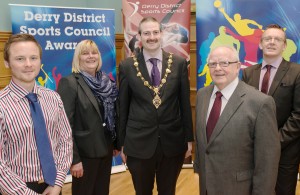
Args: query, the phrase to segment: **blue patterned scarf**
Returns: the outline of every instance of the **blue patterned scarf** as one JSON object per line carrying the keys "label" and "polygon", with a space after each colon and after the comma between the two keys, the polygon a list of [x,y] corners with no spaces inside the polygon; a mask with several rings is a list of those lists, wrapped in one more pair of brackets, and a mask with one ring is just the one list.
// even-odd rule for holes
{"label": "blue patterned scarf", "polygon": [[98,102],[103,104],[104,112],[104,120],[107,126],[107,128],[111,134],[113,140],[117,139],[116,138],[116,124],[115,126],[116,118],[116,111],[115,104],[118,94],[118,92],[116,82],[111,80],[108,75],[101,71],[97,71],[95,77],[94,77],[89,74],[85,72],[81,72],[81,74],[88,85],[92,91]]}

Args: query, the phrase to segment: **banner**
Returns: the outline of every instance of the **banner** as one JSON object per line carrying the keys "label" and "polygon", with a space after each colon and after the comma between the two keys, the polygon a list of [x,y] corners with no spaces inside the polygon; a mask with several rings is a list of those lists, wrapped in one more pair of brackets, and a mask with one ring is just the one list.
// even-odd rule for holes
{"label": "banner", "polygon": [[116,77],[116,65],[115,41],[114,10],[103,9],[74,8],[22,5],[10,4],[12,24],[12,30],[13,34],[20,33],[27,33],[33,35],[41,45],[43,51],[41,72],[37,78],[37,82],[41,85],[56,91],[58,83],[61,78],[70,74],[72,66],[72,60],[75,48],[78,42],[85,39],[90,39],[96,42],[100,50],[103,64],[101,69],[115,79]]}
{"label": "banner", "polygon": [[[71,74],[72,66],[72,61],[75,48],[78,42],[85,39],[93,40],[97,44],[101,54],[102,60],[102,66],[101,70],[107,73],[112,79],[116,80],[116,63],[115,40],[115,25],[114,27],[115,15],[114,10],[110,9],[69,8],[63,7],[52,7],[44,6],[24,5],[10,4],[12,24],[12,30],[13,34],[20,33],[27,33],[33,35],[40,44],[43,51],[41,71],[37,78],[37,83],[42,86],[55,90],[56,90],[60,79],[65,76]],[[122,163],[121,156],[113,157],[113,164],[112,173],[114,173],[127,170]],[[71,181],[70,174],[66,180],[67,182]]]}
{"label": "banner", "polygon": [[166,51],[174,53],[180,55],[185,58],[189,63],[190,59],[190,46],[189,42],[190,28],[190,9],[191,5],[190,0],[177,0],[159,1],[139,0],[141,1],[122,0],[123,12],[123,23],[124,29],[125,47],[126,55],[127,57],[131,56],[133,52],[139,52],[141,48],[140,38],[138,32],[138,26],[140,21],[145,17],[151,16],[155,18],[160,22],[161,22],[163,34],[162,43],[162,48]]}
{"label": "banner", "polygon": [[197,2],[196,9],[197,9],[196,13],[197,51],[197,88],[208,86],[212,82],[207,64],[207,58],[211,49],[221,45],[227,45],[235,47],[238,50],[241,63],[243,68],[262,62],[262,53],[258,46],[263,32],[266,26],[270,24],[277,24],[286,29],[287,38],[287,47],[283,54],[284,58],[289,61],[300,62],[300,53],[299,49],[300,43],[300,23],[298,20],[300,17],[300,13],[299,9],[300,5],[300,1],[292,0],[288,0],[284,1],[280,0],[254,0],[250,1],[230,0],[203,0]]}

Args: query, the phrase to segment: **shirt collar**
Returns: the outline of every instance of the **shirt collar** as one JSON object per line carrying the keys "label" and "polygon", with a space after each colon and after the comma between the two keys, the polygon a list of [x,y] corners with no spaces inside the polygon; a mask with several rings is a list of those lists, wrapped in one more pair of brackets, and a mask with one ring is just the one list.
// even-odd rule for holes
{"label": "shirt collar", "polygon": [[162,50],[161,49],[159,50],[155,53],[154,54],[150,54],[150,53],[144,50],[143,49],[143,53],[145,61],[146,62],[151,58],[156,58],[160,61],[162,62]]}
{"label": "shirt collar", "polygon": [[263,60],[261,69],[265,68],[266,65],[273,65],[271,66],[277,69],[278,69],[278,68],[281,63],[283,59],[284,58],[280,57],[278,58],[273,62],[272,63],[272,64],[267,63],[265,60]]}
{"label": "shirt collar", "polygon": [[[12,97],[17,101],[19,101],[24,98],[27,98],[25,97],[29,92],[21,86],[17,84],[12,80],[11,80],[9,85],[8,86],[12,93]],[[39,97],[39,88],[37,84],[36,85],[36,81],[33,88],[33,91],[32,92],[37,94]]]}
{"label": "shirt collar", "polygon": [[237,76],[231,83],[230,83],[222,90],[221,91],[218,89],[216,85],[214,85],[213,93],[211,94],[213,94],[212,98],[215,98],[215,93],[218,91],[220,91],[222,94],[224,98],[228,101],[231,96],[236,88],[238,84],[239,80]]}

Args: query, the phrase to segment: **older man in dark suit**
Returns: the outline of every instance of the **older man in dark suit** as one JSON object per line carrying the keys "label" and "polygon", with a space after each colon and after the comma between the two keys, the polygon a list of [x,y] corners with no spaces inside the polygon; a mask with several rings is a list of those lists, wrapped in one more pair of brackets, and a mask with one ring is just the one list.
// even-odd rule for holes
{"label": "older man in dark suit", "polygon": [[221,46],[211,51],[208,60],[208,65],[212,79],[214,84],[199,90],[197,94],[196,117],[196,147],[195,170],[200,176],[200,195],[271,195],[275,193],[275,187],[280,151],[279,135],[277,130],[275,106],[274,100],[270,97],[262,93],[238,79],[238,75],[240,68],[240,64],[237,51],[233,47]]}
{"label": "older man in dark suit", "polygon": [[185,59],[162,50],[161,45],[162,34],[159,22],[155,18],[149,17],[144,19],[140,22],[139,31],[143,47],[141,52],[135,56],[126,59],[119,65],[120,71],[120,141],[123,148],[121,154],[124,162],[127,162],[128,167],[132,177],[135,190],[137,195],[147,195],[152,193],[155,176],[159,194],[170,195],[175,195],[176,182],[178,177],[185,157],[190,156],[192,147],[193,136],[191,110],[189,97],[190,93],[187,64]]}
{"label": "older man in dark suit", "polygon": [[295,195],[297,180],[298,168],[300,160],[300,65],[292,62],[288,62],[282,58],[282,54],[287,46],[285,31],[278,25],[274,24],[267,27],[262,36],[259,47],[263,52],[263,62],[245,69],[243,72],[243,80],[250,85],[271,96],[274,98],[276,104],[277,122],[281,143],[281,156],[279,166],[276,190],[277,195]]}

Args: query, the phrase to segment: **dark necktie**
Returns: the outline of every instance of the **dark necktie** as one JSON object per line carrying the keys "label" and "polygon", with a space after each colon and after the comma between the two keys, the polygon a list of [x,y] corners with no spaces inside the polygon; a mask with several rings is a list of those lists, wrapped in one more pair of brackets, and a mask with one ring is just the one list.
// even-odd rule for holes
{"label": "dark necktie", "polygon": [[266,95],[268,92],[269,83],[270,75],[271,68],[272,66],[270,65],[266,65],[267,70],[263,78],[261,88],[261,92],[265,93]]}
{"label": "dark necktie", "polygon": [[159,86],[160,82],[160,74],[159,70],[157,66],[157,60],[159,59],[155,58],[150,58],[149,60],[153,65],[151,72],[152,85],[155,86]]}
{"label": "dark necktie", "polygon": [[215,98],[213,106],[210,112],[209,118],[208,118],[206,130],[207,138],[207,142],[209,142],[211,135],[215,127],[217,122],[220,115],[222,102],[221,97],[222,97],[222,93],[218,91],[217,93],[216,91],[216,98]]}
{"label": "dark necktie", "polygon": [[38,151],[38,154],[44,179],[47,184],[51,186],[54,186],[56,177],[56,169],[52,151],[50,143],[47,132],[42,110],[40,105],[37,99],[37,95],[34,93],[30,93],[25,97],[29,100],[30,104],[30,109],[33,122],[34,128],[35,137]]}

